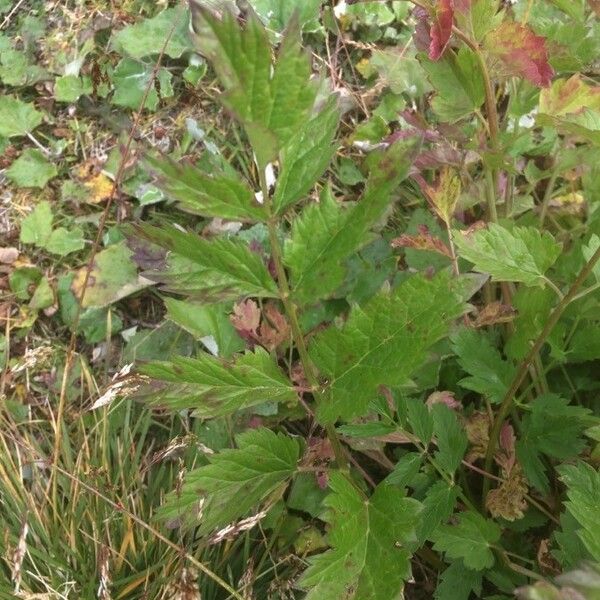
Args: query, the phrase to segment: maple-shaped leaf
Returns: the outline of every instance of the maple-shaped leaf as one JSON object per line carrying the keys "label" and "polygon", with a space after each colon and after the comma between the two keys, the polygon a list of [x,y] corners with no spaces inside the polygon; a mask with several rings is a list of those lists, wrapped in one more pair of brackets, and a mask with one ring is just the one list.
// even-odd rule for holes
{"label": "maple-shaped leaf", "polygon": [[465,232],[454,232],[453,239],[461,257],[473,263],[476,271],[489,274],[496,281],[504,281],[521,282],[528,286],[543,285],[545,273],[561,254],[561,247],[548,232],[540,232],[536,227],[514,227],[510,230],[492,222],[488,228]]}
{"label": "maple-shaped leaf", "polygon": [[210,464],[191,471],[186,475],[181,489],[170,493],[158,514],[160,518],[178,522],[187,522],[196,528],[199,535],[211,534],[217,528],[225,526],[253,512],[272,496],[277,497],[282,493],[296,470],[301,450],[300,440],[262,428],[247,431],[236,436],[237,449],[227,449],[207,457]]}
{"label": "maple-shaped leaf", "polygon": [[600,561],[600,529],[598,525],[598,500],[600,496],[600,472],[594,467],[583,462],[579,462],[575,465],[562,465],[557,468],[563,482],[567,487],[567,494],[568,500],[565,504],[567,510],[578,523],[579,527],[576,533],[594,561]]}
{"label": "maple-shaped leaf", "polygon": [[346,272],[343,262],[372,239],[370,231],[381,219],[390,205],[390,197],[398,185],[408,174],[411,162],[419,142],[415,139],[395,143],[387,149],[371,172],[361,199],[352,207],[342,206],[333,197],[328,187],[324,189],[320,203],[311,203],[293,223],[291,237],[285,242],[284,261],[290,269],[291,286],[297,303],[306,304],[330,296],[343,282]]}
{"label": "maple-shaped leaf", "polygon": [[207,217],[215,217],[246,222],[266,221],[266,214],[263,206],[258,203],[251,188],[240,179],[229,176],[210,176],[192,165],[180,164],[166,157],[162,158],[147,156],[144,162],[151,175],[155,177],[154,184],[165,193],[168,198],[178,201],[180,208],[187,212]]}
{"label": "maple-shaped leaf", "polygon": [[346,419],[366,414],[370,400],[375,398],[380,385],[396,386],[407,382],[412,373],[426,361],[428,349],[437,341],[447,335],[450,324],[465,311],[465,306],[447,274],[441,273],[431,279],[415,275],[393,290],[379,293],[363,306],[354,306],[342,328],[332,327],[314,337],[309,350],[311,358],[325,378],[327,385],[320,397],[317,414],[320,422],[333,422],[339,417]]}
{"label": "maple-shaped leaf", "polygon": [[457,524],[439,526],[434,535],[434,550],[445,552],[448,558],[462,560],[467,568],[479,571],[490,568],[494,565],[494,556],[491,548],[500,539],[501,531],[499,526],[491,520],[487,520],[478,513],[468,511],[459,515]]}
{"label": "maple-shaped leaf", "polygon": [[234,361],[226,361],[207,354],[201,354],[195,358],[175,357],[170,361],[149,363],[140,367],[141,373],[153,379],[136,394],[154,403],[176,409],[188,408],[194,410],[194,415],[207,418],[226,415],[267,402],[296,402],[297,395],[290,380],[284,375],[273,358],[263,348],[258,348],[253,352],[238,355]]}
{"label": "maple-shaped leaf", "polygon": [[549,86],[554,73],[549,61],[545,38],[537,35],[527,26],[513,21],[503,21],[499,26],[488,32],[484,40],[484,46],[487,51],[492,68],[501,76],[521,76],[536,86],[543,87]]}
{"label": "maple-shaped leaf", "polygon": [[281,42],[275,62],[273,62],[270,42],[264,26],[253,10],[248,6],[243,29],[232,11],[224,9],[220,15],[195,2],[192,7],[193,40],[198,50],[209,59],[225,91],[222,101],[240,121],[246,130],[254,151],[262,168],[277,157],[278,152],[306,122],[315,101],[318,84],[317,80],[311,80],[311,67],[308,57],[301,48],[300,29],[297,17],[291,20]]}
{"label": "maple-shaped leaf", "polygon": [[218,302],[230,299],[236,300],[242,296],[278,297],[278,292],[276,284],[260,256],[250,250],[247,244],[237,239],[220,238],[212,240],[205,239],[195,234],[181,231],[174,227],[165,225],[159,228],[145,224],[133,228],[133,234],[143,238],[169,251],[161,268],[151,271],[145,272],[145,276],[153,280],[164,284],[166,289],[209,302]]}
{"label": "maple-shaped leaf", "polygon": [[410,577],[410,553],[407,547],[416,541],[415,530],[421,505],[415,500],[406,497],[403,491],[394,486],[383,483],[376,488],[371,497],[367,497],[345,477],[339,473],[333,473],[329,484],[332,491],[323,501],[329,510],[326,519],[330,526],[328,537],[331,550],[309,559],[310,566],[298,582],[302,589],[308,589],[307,600],[367,600],[387,600],[400,597],[405,580]]}

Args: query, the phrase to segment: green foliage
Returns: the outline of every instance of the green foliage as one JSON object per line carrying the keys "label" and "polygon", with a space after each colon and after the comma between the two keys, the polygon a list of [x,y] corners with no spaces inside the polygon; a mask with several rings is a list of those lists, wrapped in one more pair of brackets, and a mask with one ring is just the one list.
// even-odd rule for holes
{"label": "green foliage", "polygon": [[14,162],[6,172],[6,176],[16,185],[20,187],[32,187],[43,188],[48,182],[58,174],[55,166],[50,162],[47,159],[40,150],[30,148],[25,150],[18,159]]}
{"label": "green foliage", "polygon": [[576,533],[583,543],[593,560],[600,562],[600,532],[597,525],[597,501],[600,490],[600,475],[597,469],[583,462],[580,462],[576,465],[564,465],[558,468],[563,483],[567,486],[567,494],[568,500],[565,504],[567,511],[575,518],[579,525]]}
{"label": "green foliage", "polygon": [[548,232],[541,233],[538,229],[531,227],[516,227],[511,230],[493,223],[486,228],[465,234],[458,232],[454,235],[454,242],[459,250],[460,256],[473,263],[477,271],[490,274],[493,280],[521,282],[528,286],[543,285],[544,275],[557,259],[561,251],[560,247]]}
{"label": "green foliage", "polygon": [[164,49],[165,55],[174,58],[178,58],[191,48],[187,32],[189,17],[189,12],[176,8],[167,8],[154,17],[126,27],[117,32],[113,37],[112,44],[117,51],[139,60],[150,55],[158,54],[161,50],[164,40],[169,39]]}
{"label": "green foliage", "polygon": [[210,242],[192,233],[185,233],[172,227],[157,228],[145,225],[139,231],[147,240],[169,251],[166,271],[149,272],[145,275],[157,280],[165,282],[170,290],[188,294],[199,299],[219,302],[231,298],[236,299],[243,295],[252,295],[264,297],[273,297],[277,295],[276,286],[260,256],[249,249],[247,245],[239,240],[223,238]]}
{"label": "green foliage", "polygon": [[450,278],[440,275],[434,279],[412,278],[394,290],[381,292],[362,307],[354,306],[343,328],[331,328],[316,336],[310,347],[310,356],[326,378],[327,384],[319,409],[318,418],[324,422],[333,422],[340,416],[345,419],[364,414],[381,385],[397,386],[407,383],[414,370],[423,363],[431,346],[448,333],[449,322],[463,313],[464,305],[457,293],[452,293]]}
{"label": "green foliage", "polygon": [[370,598],[383,600],[399,594],[410,575],[409,553],[405,546],[414,540],[416,522],[420,508],[419,503],[404,496],[402,491],[382,483],[368,499],[349,481],[340,474],[335,474],[330,481],[331,493],[325,502],[329,510],[327,521],[330,525],[329,540],[332,549],[311,559],[309,567],[300,581],[300,586],[310,590],[307,599]]}
{"label": "green foliage", "polygon": [[332,295],[342,283],[346,272],[343,263],[370,239],[369,232],[382,218],[389,207],[391,193],[408,174],[409,162],[415,149],[415,141],[393,144],[383,156],[369,176],[363,196],[355,206],[347,208],[338,204],[327,188],[318,204],[310,204],[294,222],[291,235],[285,247],[284,261],[290,269],[290,277],[296,300],[302,303]]}
{"label": "green foliage", "polygon": [[225,449],[209,458],[209,464],[189,472],[180,491],[171,493],[161,512],[161,518],[175,518],[181,516],[193,507],[197,515],[201,517],[200,524],[194,523],[200,534],[214,533],[217,528],[221,528],[248,514],[264,503],[269,504],[269,496],[272,502],[283,492],[289,479],[296,470],[301,448],[299,440],[263,428],[239,434],[236,439],[237,449]]}
{"label": "green foliage", "polygon": [[488,337],[481,333],[471,329],[462,329],[452,337],[453,349],[463,370],[470,375],[460,381],[460,385],[465,388],[476,392],[496,403],[500,402],[504,396],[514,376],[514,368],[507,362],[503,360],[499,352],[492,344]]}
{"label": "green foliage", "polygon": [[453,559],[462,559],[466,568],[478,571],[492,567],[494,563],[494,558],[492,547],[500,539],[501,531],[500,527],[492,521],[484,519],[479,513],[472,512],[461,513],[457,525],[444,525],[439,527],[434,536],[435,543],[434,549],[444,552],[447,557]]}
{"label": "green foliage", "polygon": [[[600,89],[594,63],[600,49],[599,2],[440,0],[412,9],[407,2],[364,2],[192,0],[189,9],[137,0],[110,14],[88,2],[55,14],[36,0],[14,8],[1,0],[0,75],[0,166],[6,178],[1,215],[0,277],[2,333],[0,337],[0,466],[3,569],[0,590],[5,597],[224,598],[438,599],[595,597],[600,554],[595,507],[598,491],[597,365],[600,354],[599,151]],[[69,539],[68,557],[58,546]]]}
{"label": "green foliage", "polygon": [[42,123],[43,114],[35,109],[31,103],[26,103],[13,96],[3,95],[0,99],[0,136],[9,138],[27,135]]}
{"label": "green foliage", "polygon": [[281,372],[268,353],[261,349],[238,356],[234,364],[224,362],[209,355],[200,355],[195,358],[178,358],[172,362],[156,362],[145,365],[142,369],[142,373],[164,382],[162,386],[151,385],[147,391],[141,390],[142,396],[148,395],[153,402],[175,408],[193,408],[195,415],[205,417],[222,416],[269,401],[274,402],[292,402],[296,400],[296,394],[290,382]]}
{"label": "green foliage", "polygon": [[256,202],[252,190],[241,180],[225,176],[215,177],[208,175],[197,168],[186,165],[179,165],[170,160],[147,157],[146,164],[155,177],[155,184],[164,192],[167,197],[179,202],[182,209],[191,213],[211,217],[219,217],[233,220],[248,221],[266,221],[266,214],[263,207]]}

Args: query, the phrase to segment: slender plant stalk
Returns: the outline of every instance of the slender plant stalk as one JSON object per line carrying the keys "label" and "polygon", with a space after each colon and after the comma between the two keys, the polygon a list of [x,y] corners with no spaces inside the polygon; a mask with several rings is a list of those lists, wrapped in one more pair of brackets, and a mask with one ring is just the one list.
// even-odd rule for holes
{"label": "slender plant stalk", "polygon": [[[569,290],[550,315],[545,326],[537,338],[527,355],[521,363],[514,377],[512,382],[503,399],[493,424],[486,453],[484,470],[490,472],[500,433],[503,422],[513,405],[514,398],[525,378],[531,365],[570,302],[577,297],[577,293],[600,259],[600,249],[599,247],[583,268]],[[490,480],[484,477],[483,488],[483,498],[485,499],[490,487]]]}
{"label": "slender plant stalk", "polygon": [[[263,167],[259,167],[259,179],[264,202],[268,213],[268,229],[271,248],[271,253],[277,276],[281,299],[291,327],[293,341],[297,349],[304,372],[315,395],[321,387],[309,356],[303,333],[299,324],[296,306],[291,298],[291,292],[283,261],[281,245],[277,233],[277,219],[274,215],[270,196]],[[333,425],[328,423],[325,429],[333,449],[337,464],[341,470],[348,472],[349,466],[345,452]]]}

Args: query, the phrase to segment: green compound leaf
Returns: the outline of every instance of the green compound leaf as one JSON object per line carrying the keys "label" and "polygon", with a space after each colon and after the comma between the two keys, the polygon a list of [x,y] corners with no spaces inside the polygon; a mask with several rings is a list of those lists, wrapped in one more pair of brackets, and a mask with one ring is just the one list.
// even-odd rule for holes
{"label": "green compound leaf", "polygon": [[367,498],[340,473],[334,473],[330,480],[331,493],[324,501],[329,509],[327,520],[330,526],[329,535],[330,550],[310,559],[310,565],[298,584],[309,591],[306,600],[326,600],[353,599],[386,600],[399,597],[402,592],[404,582],[410,575],[410,553],[406,546],[415,541],[415,529],[421,507],[418,502],[405,496],[403,491],[385,483],[378,486],[371,497]]}
{"label": "green compound leaf", "polygon": [[271,47],[266,30],[255,13],[249,9],[245,27],[241,29],[235,15],[225,9],[220,17],[206,8],[192,4],[193,14],[194,42],[199,51],[210,60],[226,93],[222,101],[244,125],[260,165],[264,168],[268,162],[276,158],[278,152],[306,122],[315,102],[317,82],[311,80],[311,69],[309,61],[300,44],[300,30],[297,19],[293,19],[285,33],[274,64],[271,57]]}
{"label": "green compound leaf", "polygon": [[316,336],[309,350],[312,359],[326,379],[328,384],[321,397],[317,414],[320,422],[333,422],[339,417],[346,419],[366,414],[370,400],[375,399],[379,385],[397,386],[405,383],[414,371],[423,364],[427,356],[427,350],[437,341],[447,335],[449,327],[453,320],[465,311],[464,303],[453,290],[451,280],[447,274],[443,273],[430,280],[416,275],[390,292],[382,292],[362,307],[354,306],[343,328],[332,327]]}
{"label": "green compound leaf", "polygon": [[143,225],[135,228],[134,232],[149,241],[169,251],[163,266],[160,270],[148,271],[145,276],[164,284],[168,290],[188,295],[194,298],[212,302],[219,302],[248,295],[263,297],[278,297],[277,287],[261,257],[250,250],[247,244],[240,240],[223,238],[208,241],[195,234],[183,232],[173,227],[164,226],[160,228]]}
{"label": "green compound leaf", "polygon": [[568,500],[565,504],[568,512],[574,517],[580,527],[576,532],[593,560],[600,562],[600,529],[598,525],[598,500],[600,496],[600,474],[597,469],[583,462],[579,462],[575,465],[563,465],[558,467],[561,479],[567,487],[567,494]]}
{"label": "green compound leaf", "polygon": [[247,222],[266,221],[266,214],[263,207],[256,200],[250,187],[240,179],[225,176],[213,177],[190,165],[180,165],[168,158],[161,158],[146,156],[145,163],[150,173],[156,177],[155,185],[164,192],[166,196],[179,202],[182,209],[188,212],[207,217],[217,217],[225,219]]}
{"label": "green compound leaf", "polygon": [[225,526],[240,518],[257,511],[269,497],[279,495],[287,486],[289,478],[295,473],[301,450],[300,441],[262,428],[245,432],[236,436],[237,449],[227,449],[209,457],[209,464],[190,472],[186,477],[181,490],[170,494],[158,515],[166,519],[186,519],[197,528],[198,534],[202,536],[212,533],[216,528]]}
{"label": "green compound leaf", "polygon": [[0,136],[8,138],[26,135],[35,129],[42,122],[43,114],[35,109],[32,103],[26,103],[12,96],[2,95],[0,98]]}
{"label": "green compound leaf", "polygon": [[543,285],[545,272],[554,264],[561,252],[561,247],[548,232],[541,232],[533,227],[515,227],[511,230],[492,222],[488,228],[466,233],[455,231],[453,237],[455,244],[458,248],[460,256],[473,263],[475,271],[490,274],[493,280],[500,281],[520,282],[530,286]]}
{"label": "green compound leaf", "polygon": [[447,557],[451,559],[462,559],[466,567],[478,571],[492,567],[494,563],[494,557],[491,546],[500,540],[501,528],[491,520],[487,520],[477,513],[469,511],[461,514],[457,524],[440,526],[434,535],[435,544],[434,549],[441,552],[445,552]]}
{"label": "green compound leaf", "polygon": [[161,404],[176,409],[189,408],[194,409],[194,415],[206,418],[233,414],[234,412],[267,402],[296,402],[297,395],[290,381],[281,371],[272,357],[263,348],[257,348],[255,352],[250,352],[240,355],[232,362],[222,360],[207,354],[202,354],[195,358],[177,357],[169,362],[153,362],[141,367],[142,373],[153,378],[152,382],[143,388],[139,395],[156,404]]}
{"label": "green compound leaf", "polygon": [[309,303],[330,296],[342,283],[348,269],[342,263],[372,239],[370,231],[382,218],[390,204],[390,196],[408,173],[412,158],[418,146],[418,141],[411,140],[392,145],[382,156],[376,167],[372,170],[363,196],[357,204],[350,208],[339,205],[328,190],[323,194],[321,202],[310,204],[293,223],[291,238],[286,242],[283,259],[291,271],[291,285],[295,299],[301,303]]}

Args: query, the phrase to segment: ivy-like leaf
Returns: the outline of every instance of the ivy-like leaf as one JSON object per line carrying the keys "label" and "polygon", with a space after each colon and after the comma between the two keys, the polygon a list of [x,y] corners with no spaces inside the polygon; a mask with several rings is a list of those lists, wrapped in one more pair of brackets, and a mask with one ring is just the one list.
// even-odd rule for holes
{"label": "ivy-like leaf", "polygon": [[489,32],[484,39],[484,45],[492,62],[492,67],[499,73],[506,76],[520,76],[526,79],[536,86],[543,87],[549,86],[554,72],[548,61],[548,55],[545,38],[537,35],[527,26],[513,21],[503,21],[500,25]]}
{"label": "ivy-like leaf", "polygon": [[493,280],[502,281],[521,282],[528,286],[543,285],[545,273],[561,254],[561,248],[555,241],[551,234],[532,227],[514,227],[511,231],[492,222],[487,228],[465,233],[459,231],[454,233],[453,239],[459,251],[459,255],[473,263],[476,271],[490,274]]}
{"label": "ivy-like leaf", "polygon": [[26,103],[15,97],[3,94],[0,98],[0,136],[10,138],[10,137],[25,136],[36,128],[42,122],[43,114],[35,109],[32,103]]}
{"label": "ivy-like leaf", "polygon": [[420,276],[414,276],[391,292],[381,292],[362,307],[355,306],[342,329],[333,327],[316,336],[309,350],[311,358],[326,378],[328,385],[322,396],[317,414],[320,422],[331,422],[340,416],[345,419],[365,414],[370,401],[375,398],[380,385],[396,386],[405,383],[414,371],[424,363],[428,348],[447,334],[450,323],[464,312],[464,303],[452,289],[452,282],[447,274],[443,273],[430,280]]}
{"label": "ivy-like leaf", "polygon": [[113,36],[112,45],[120,54],[126,54],[136,59],[140,59],[150,55],[158,54],[161,50],[161,46],[164,40],[168,40],[163,53],[172,58],[180,58],[183,53],[191,49],[188,32],[189,11],[178,8],[167,8],[152,18],[145,19],[122,29]]}
{"label": "ivy-like leaf", "polygon": [[265,28],[252,9],[248,9],[245,28],[241,28],[232,11],[223,10],[221,17],[194,2],[192,8],[193,14],[194,42],[199,51],[209,59],[226,91],[223,102],[243,124],[262,168],[270,161],[276,158],[278,150],[285,145],[306,121],[315,101],[317,87],[315,82],[310,80],[311,70],[308,58],[302,50],[300,43],[300,29],[296,18],[291,21],[281,43],[275,64],[271,61],[271,48]]}
{"label": "ivy-like leaf", "polygon": [[161,158],[146,156],[145,163],[151,174],[156,178],[155,185],[164,192],[166,196],[178,201],[182,209],[188,212],[207,217],[214,217],[245,222],[266,221],[266,214],[263,206],[258,203],[251,188],[240,179],[227,176],[213,177],[203,172],[195,166],[178,164],[169,158]]}
{"label": "ivy-like leaf", "polygon": [[275,211],[280,214],[304,196],[311,188],[326,169],[335,151],[335,146],[333,142],[339,119],[339,110],[337,104],[337,97],[330,100],[325,108],[313,118],[293,136],[282,150],[280,156],[280,170],[273,198],[273,203]]}
{"label": "ivy-like leaf", "polygon": [[600,474],[597,469],[583,462],[579,462],[575,465],[563,465],[558,468],[562,481],[567,487],[567,494],[568,500],[565,504],[568,511],[577,521],[581,528],[576,532],[590,554],[591,558],[596,561],[600,562],[600,529],[598,525],[598,500],[600,496]]}
{"label": "ivy-like leaf", "polygon": [[452,337],[453,349],[463,370],[469,373],[469,377],[463,379],[459,382],[462,387],[476,392],[496,403],[501,401],[513,378],[515,369],[512,365],[503,359],[499,352],[491,343],[488,337],[482,333],[472,329],[463,328]]}
{"label": "ivy-like leaf", "polygon": [[386,152],[371,173],[363,196],[359,202],[351,208],[338,205],[328,189],[323,193],[321,202],[309,205],[293,223],[291,237],[285,244],[284,261],[291,271],[291,284],[296,301],[306,304],[331,295],[343,282],[346,270],[342,262],[371,240],[370,231],[383,216],[390,203],[390,195],[401,181],[408,175],[411,159],[418,143],[414,140],[393,144]]}
{"label": "ivy-like leaf", "polygon": [[410,554],[406,546],[415,541],[415,527],[421,506],[417,501],[406,497],[400,489],[384,483],[378,486],[371,497],[367,498],[342,475],[336,472],[330,479],[331,494],[324,501],[329,509],[327,520],[330,525],[329,540],[332,549],[310,559],[310,565],[298,584],[305,589],[310,589],[306,600],[329,600],[352,599],[387,600],[398,597],[401,593],[404,581],[410,576]]}
{"label": "ivy-like leaf", "polygon": [[500,540],[501,528],[491,520],[487,520],[478,513],[469,511],[461,514],[458,524],[440,526],[434,536],[435,541],[434,550],[445,552],[447,557],[453,559],[462,559],[466,567],[473,570],[480,571],[487,568],[491,568],[494,564],[494,557],[491,546]]}
{"label": "ivy-like leaf", "polygon": [[208,457],[210,463],[187,474],[182,489],[171,493],[158,516],[167,519],[188,519],[197,529],[199,535],[209,534],[219,527],[225,526],[257,509],[269,496],[282,492],[295,472],[301,450],[300,441],[262,428],[245,432],[236,436],[237,449],[227,449]]}
{"label": "ivy-like leaf", "polygon": [[162,269],[146,272],[145,276],[155,281],[164,283],[167,289],[207,301],[217,302],[249,295],[264,297],[277,297],[278,293],[276,285],[259,255],[252,252],[244,242],[234,239],[221,238],[209,241],[195,234],[183,232],[174,227],[163,226],[159,228],[145,225],[134,228],[135,233],[153,243],[169,251]]}
{"label": "ivy-like leaf", "polygon": [[142,388],[138,395],[148,399],[155,404],[165,405],[173,409],[190,408],[194,409],[194,415],[207,418],[226,415],[267,402],[294,402],[298,398],[290,381],[281,371],[272,357],[263,348],[257,348],[255,352],[248,352],[238,356],[234,362],[227,362],[207,354],[201,354],[195,358],[177,357],[169,362],[153,362],[140,367],[140,372],[152,378],[152,382]]}

